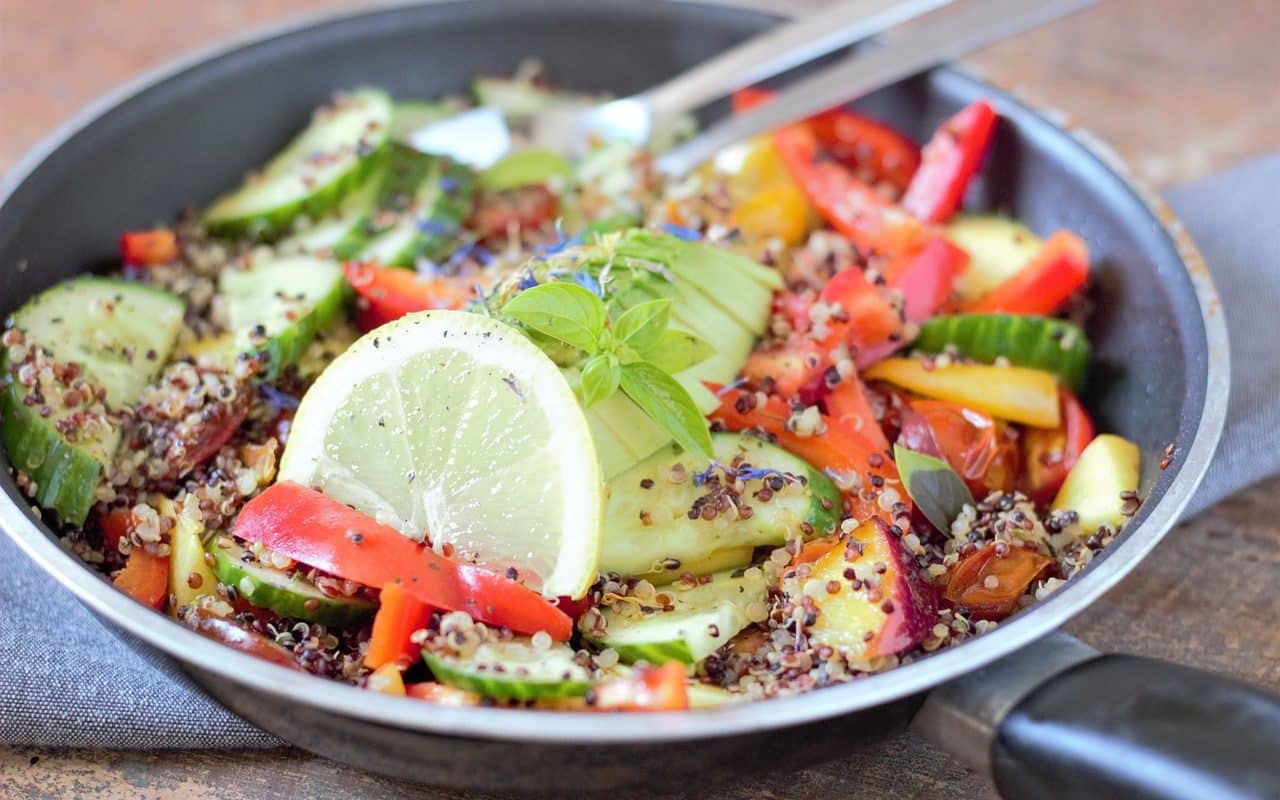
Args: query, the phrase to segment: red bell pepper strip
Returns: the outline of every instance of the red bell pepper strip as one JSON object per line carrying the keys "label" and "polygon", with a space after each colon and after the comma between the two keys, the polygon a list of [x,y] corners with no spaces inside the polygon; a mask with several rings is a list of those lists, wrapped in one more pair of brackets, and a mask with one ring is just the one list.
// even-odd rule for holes
{"label": "red bell pepper strip", "polygon": [[943,237],[933,238],[917,253],[897,261],[902,266],[892,265],[885,271],[890,287],[902,291],[904,298],[903,315],[908,322],[923,323],[949,300],[954,282],[965,270],[969,261],[969,254]]}
{"label": "red bell pepper strip", "polygon": [[408,593],[401,584],[393,581],[383,585],[379,599],[380,605],[374,619],[369,645],[364,660],[365,665],[375,669],[391,662],[404,669],[419,660],[421,647],[410,641],[411,635],[428,624],[432,611],[431,607],[424,604]]}
{"label": "red bell pepper strip", "polygon": [[816,391],[821,381],[823,370],[829,361],[819,344],[807,336],[797,335],[780,345],[751,353],[743,369],[743,376],[756,386],[763,387],[784,397],[793,397],[805,392]]}
{"label": "red bell pepper strip", "polygon": [[425,278],[410,270],[383,267],[371,264],[351,262],[344,266],[345,277],[358,295],[357,325],[366,332],[412,312],[434,309],[460,309],[473,295],[472,288],[446,278]]}
{"label": "red bell pepper strip", "polygon": [[814,467],[835,478],[837,483],[852,486],[846,493],[852,515],[862,521],[877,515],[893,523],[891,510],[879,506],[880,493],[885,489],[894,489],[909,515],[911,505],[893,460],[875,445],[870,431],[863,432],[827,415],[820,416],[825,431],[811,436],[802,436],[788,429],[786,423],[791,411],[782,398],[770,397],[763,406],[756,406],[753,393],[709,385],[720,397],[721,405],[708,416],[729,431],[757,429],[770,434],[779,446],[807,461]]}
{"label": "red bell pepper strip", "polygon": [[176,234],[171,229],[155,229],[153,230],[127,232],[122,235],[120,243],[122,259],[125,265],[135,267],[160,265],[175,262],[179,257],[179,249]]}
{"label": "red bell pepper strip", "polygon": [[681,662],[671,661],[661,667],[639,666],[627,677],[603,681],[595,687],[595,708],[603,710],[634,711],[674,711],[685,710],[689,707],[686,683],[685,667]]}
{"label": "red bell pepper strip", "polygon": [[826,351],[844,341],[857,362],[862,365],[860,355],[888,342],[900,342],[903,332],[903,323],[900,314],[888,301],[879,288],[872,284],[858,267],[850,267],[839,272],[830,279],[820,292],[820,300],[829,305],[838,304],[844,315],[844,320],[830,318],[827,324],[829,334],[821,341]]}
{"label": "red bell pepper strip", "polygon": [[163,610],[169,594],[169,557],[152,554],[139,547],[132,550],[122,571],[115,576],[113,583],[116,587],[141,603],[157,610]]}
{"label": "red bell pepper strip", "polygon": [[999,554],[996,545],[987,545],[963,558],[948,571],[942,592],[943,598],[953,605],[968,608],[972,619],[998,621],[1008,616],[1018,609],[1021,599],[1033,582],[1051,574],[1057,566],[1054,559],[1033,549],[1022,547],[1006,547],[1004,556]]}
{"label": "red bell pepper strip", "polygon": [[1062,424],[1056,429],[1029,428],[1023,432],[1022,446],[1025,468],[1023,479],[1023,489],[1027,496],[1043,506],[1051,503],[1070,470],[1074,467],[1084,449],[1094,438],[1095,426],[1088,413],[1074,394],[1066,388],[1059,388]]}
{"label": "red bell pepper strip", "polygon": [[294,560],[366,586],[380,589],[393,582],[399,582],[407,594],[435,609],[466,612],[479,621],[529,634],[545,631],[557,640],[567,640],[573,631],[570,618],[532,590],[484,568],[452,561],[409,539],[394,529],[313,490],[288,481],[273,485],[245,505],[235,521],[233,531],[237,537],[259,543]]}
{"label": "red bell pepper strip", "polygon": [[892,256],[915,252],[924,243],[928,234],[923,224],[904,210],[883,197],[871,187],[858,179],[851,170],[836,161],[824,158],[816,136],[805,124],[796,124],[775,131],[773,137],[779,156],[813,205],[832,227],[866,251]]}
{"label": "red bell pepper strip", "polygon": [[1088,247],[1080,237],[1068,231],[1059,231],[1046,240],[1037,253],[1021,270],[987,295],[965,306],[964,310],[971,313],[997,313],[1049,315],[1057,311],[1062,304],[1087,283],[1089,272],[1089,258]]}
{"label": "red bell pepper strip", "polygon": [[979,100],[963,109],[941,125],[923,151],[923,160],[911,181],[902,200],[902,205],[919,219],[933,223],[946,222],[960,206],[969,183],[980,167],[991,140],[997,119],[994,109],[987,102]]}

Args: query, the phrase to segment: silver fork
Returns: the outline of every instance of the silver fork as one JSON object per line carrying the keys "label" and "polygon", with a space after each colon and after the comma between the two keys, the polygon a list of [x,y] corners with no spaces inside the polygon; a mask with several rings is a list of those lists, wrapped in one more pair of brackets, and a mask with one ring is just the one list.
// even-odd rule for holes
{"label": "silver fork", "polygon": [[656,158],[657,169],[673,177],[686,174],[724,148],[750,137],[805,118],[1008,37],[1091,6],[1097,0],[968,0],[931,17],[878,47],[861,52],[801,80],[779,93],[772,101],[743,114],[720,121],[693,138]]}
{"label": "silver fork", "polygon": [[621,140],[643,145],[685,114],[734,91],[782,73],[846,46],[863,40],[952,2],[952,0],[844,0],[753,38],[661,84],[637,94],[595,106],[563,106],[546,109],[534,116],[531,127],[532,139],[540,145],[570,153],[582,153],[592,140]]}

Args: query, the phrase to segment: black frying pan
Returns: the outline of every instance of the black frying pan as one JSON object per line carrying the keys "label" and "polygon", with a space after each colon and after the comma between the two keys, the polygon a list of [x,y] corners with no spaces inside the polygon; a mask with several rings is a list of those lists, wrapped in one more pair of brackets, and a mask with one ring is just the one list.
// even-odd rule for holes
{"label": "black frying pan", "polygon": [[[1054,630],[1129,572],[1173,524],[1205,470],[1224,421],[1228,367],[1226,330],[1208,274],[1167,213],[1151,206],[1109,162],[1017,100],[957,71],[942,70],[867,97],[857,105],[920,138],[961,105],[981,95],[993,100],[1004,117],[985,176],[970,198],[975,207],[1008,209],[1042,232],[1065,226],[1083,233],[1095,255],[1096,314],[1089,325],[1097,360],[1084,395],[1100,424],[1139,443],[1144,454],[1143,508],[1107,554],[1052,597],[980,638],[886,674],[797,697],[704,712],[626,716],[433,707],[306,677],[223,648],[136,605],[65,553],[29,510],[6,470],[0,524],[32,557],[131,643],[175,658],[210,694],[261,727],[312,751],[379,772],[437,784],[480,789],[573,794],[596,790],[690,788],[857,754],[915,719],[915,727],[992,777],[1008,797],[1095,796],[1207,797],[1280,796],[1280,706],[1257,691],[1172,665],[1121,656],[1101,656]],[[119,232],[169,218],[185,205],[205,202],[270,155],[333,89],[370,82],[409,98],[461,90],[473,73],[507,71],[526,55],[541,57],[557,77],[578,88],[626,93],[647,87],[769,26],[776,18],[761,12],[711,4],[548,0],[517,3],[442,3],[369,11],[267,33],[177,64],[140,81],[91,108],[29,155],[0,183],[0,313],[7,313],[36,291],[86,268],[110,265]],[[1156,466],[1171,441],[1179,456],[1164,472]]]}

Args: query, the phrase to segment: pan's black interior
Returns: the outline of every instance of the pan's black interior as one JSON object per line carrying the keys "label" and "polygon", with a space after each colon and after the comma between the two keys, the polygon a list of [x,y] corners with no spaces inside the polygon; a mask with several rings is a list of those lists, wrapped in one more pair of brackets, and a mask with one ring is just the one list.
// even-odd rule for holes
{"label": "pan's black interior", "polygon": [[[102,114],[44,160],[0,207],[0,314],[6,315],[36,291],[82,270],[110,267],[121,231],[169,219],[186,205],[204,203],[263,161],[305,123],[309,111],[337,88],[374,83],[405,99],[463,90],[471,74],[509,72],[524,56],[539,56],[559,79],[573,87],[621,94],[644,88],[764,29],[773,19],[766,14],[716,6],[585,0],[579,2],[445,3],[381,11],[260,41],[181,71]],[[1161,473],[1156,465],[1167,443],[1189,444],[1205,400],[1206,348],[1200,313],[1190,281],[1171,240],[1126,183],[1067,134],[1006,97],[957,72],[938,72],[867,97],[858,105],[923,140],[944,116],[986,92],[1004,116],[985,174],[969,199],[974,208],[1003,208],[1023,218],[1042,235],[1064,226],[1084,234],[1094,254],[1096,312],[1089,327],[1098,362],[1085,391],[1100,426],[1138,441],[1145,457],[1143,487],[1151,495],[1138,520],[1157,502],[1180,465]],[[0,481],[15,502],[20,497],[6,469]]]}

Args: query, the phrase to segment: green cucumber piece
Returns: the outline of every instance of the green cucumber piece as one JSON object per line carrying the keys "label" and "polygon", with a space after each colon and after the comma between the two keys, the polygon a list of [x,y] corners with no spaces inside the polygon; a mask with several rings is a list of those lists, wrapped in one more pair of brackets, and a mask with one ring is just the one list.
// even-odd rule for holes
{"label": "green cucumber piece", "polygon": [[[694,476],[704,471],[708,464],[664,449],[609,482],[599,569],[629,576],[645,574],[661,568],[668,559],[690,564],[705,560],[725,548],[782,545],[788,537],[798,535],[806,523],[815,537],[832,533],[840,519],[842,495],[829,478],[798,457],[759,438],[743,434],[718,433],[711,436],[717,462],[728,467],[736,462],[803,478],[803,482],[788,481],[782,489],[774,491],[768,502],[760,502],[753,495],[764,486],[762,478],[748,479],[741,501],[752,508],[752,516],[745,519],[689,519],[689,513],[696,500],[708,493],[707,487],[695,485]],[[672,479],[673,470],[684,478],[677,482]],[[718,469],[711,473],[724,478]]]}
{"label": "green cucumber piece", "polygon": [[438,682],[502,701],[526,701],[584,696],[591,686],[589,673],[574,660],[574,650],[566,644],[557,643],[545,650],[537,650],[527,638],[509,641],[483,643],[468,658],[423,651],[423,658]]}
{"label": "green cucumber piece", "polygon": [[251,177],[239,188],[215,201],[205,212],[204,223],[214,235],[273,238],[287,230],[300,214],[318,216],[334,207],[349,190],[358,185],[376,163],[390,136],[393,108],[389,95],[379,90],[363,88],[345,95],[332,105],[317,112],[308,126],[257,175]]}
{"label": "green cucumber piece", "polygon": [[[122,409],[135,403],[169,358],[183,323],[185,304],[176,296],[142,284],[84,276],[57,285],[31,299],[12,316],[14,326],[23,331],[27,341],[40,345],[56,363],[77,363],[91,382],[103,387],[107,409]],[[0,437],[11,465],[25,474],[34,484],[33,498],[39,506],[53,512],[65,523],[81,525],[87,516],[104,467],[112,458],[122,435],[119,426],[113,423],[91,435],[81,432],[72,442],[57,427],[79,410],[65,408],[51,390],[44,403],[28,405],[24,402],[32,390],[20,384],[4,352],[0,357],[5,366],[0,384]],[[49,414],[41,416],[42,405],[49,407]]]}
{"label": "green cucumber piece", "polygon": [[568,161],[557,153],[544,149],[532,148],[514,152],[504,157],[481,173],[479,181],[482,189],[497,192],[533,185],[542,185],[552,181],[569,182],[575,173]]}
{"label": "green cucumber piece", "polygon": [[208,543],[207,550],[213,557],[212,569],[220,582],[235,588],[239,595],[252,605],[270,610],[285,617],[296,618],[335,627],[347,627],[361,623],[376,611],[376,603],[362,599],[328,596],[308,580],[257,561],[251,553],[229,536],[219,534]]}
{"label": "green cucumber piece", "polygon": [[385,158],[364,180],[356,189],[347,194],[333,211],[317,220],[309,227],[282,240],[276,244],[276,251],[285,254],[299,253],[316,254],[331,252],[339,258],[353,254],[339,252],[341,242],[355,235],[368,225],[388,170]]}
{"label": "green cucumber piece", "polygon": [[393,109],[393,119],[391,127],[391,136],[394,141],[406,143],[411,135],[422,128],[455,115],[465,110],[465,106],[461,101],[454,99],[445,99],[437,102],[425,101],[403,101],[395,103]]}
{"label": "green cucumber piece", "polygon": [[694,665],[715,652],[750,624],[746,610],[750,604],[765,601],[768,595],[767,581],[757,569],[751,578],[741,572],[720,572],[709,577],[711,581],[683,591],[675,584],[658,588],[658,593],[671,595],[673,610],[667,611],[654,604],[641,604],[642,612],[641,616],[622,616],[613,605],[602,609],[607,631],[598,645],[615,649],[624,663],[643,661],[658,665],[672,660]]}
{"label": "green cucumber piece", "polygon": [[342,316],[346,287],[341,267],[335,262],[308,256],[292,256],[257,260],[246,270],[226,269],[219,276],[219,288],[225,298],[236,353],[265,354],[266,365],[261,377],[269,381],[300,359],[320,331],[326,328]]}
{"label": "green cucumber piece", "polygon": [[1002,314],[964,314],[932,318],[922,325],[914,346],[923,351],[937,353],[949,345],[954,347],[960,355],[989,363],[1002,356],[1017,366],[1040,369],[1057,375],[1063,384],[1075,389],[1080,386],[1090,361],[1091,347],[1084,331],[1075,324],[1062,320],[1035,316]]}
{"label": "green cucumber piece", "polygon": [[567,105],[592,105],[600,101],[603,97],[552,89],[537,85],[528,79],[490,76],[482,76],[474,79],[471,86],[477,104],[497,109],[510,121],[520,122],[548,108]]}
{"label": "green cucumber piece", "polygon": [[419,257],[437,260],[448,254],[455,246],[459,229],[470,212],[476,183],[474,173],[465,166],[441,157],[424,154],[396,144],[392,149],[391,166],[371,223],[344,239],[334,250],[340,258],[355,258],[384,266],[412,268]]}
{"label": "green cucumber piece", "polygon": [[1023,223],[1007,217],[985,214],[958,214],[946,227],[945,236],[970,255],[970,264],[956,280],[955,291],[962,301],[976,300],[988,293],[1017,273],[1040,248],[1041,239]]}

